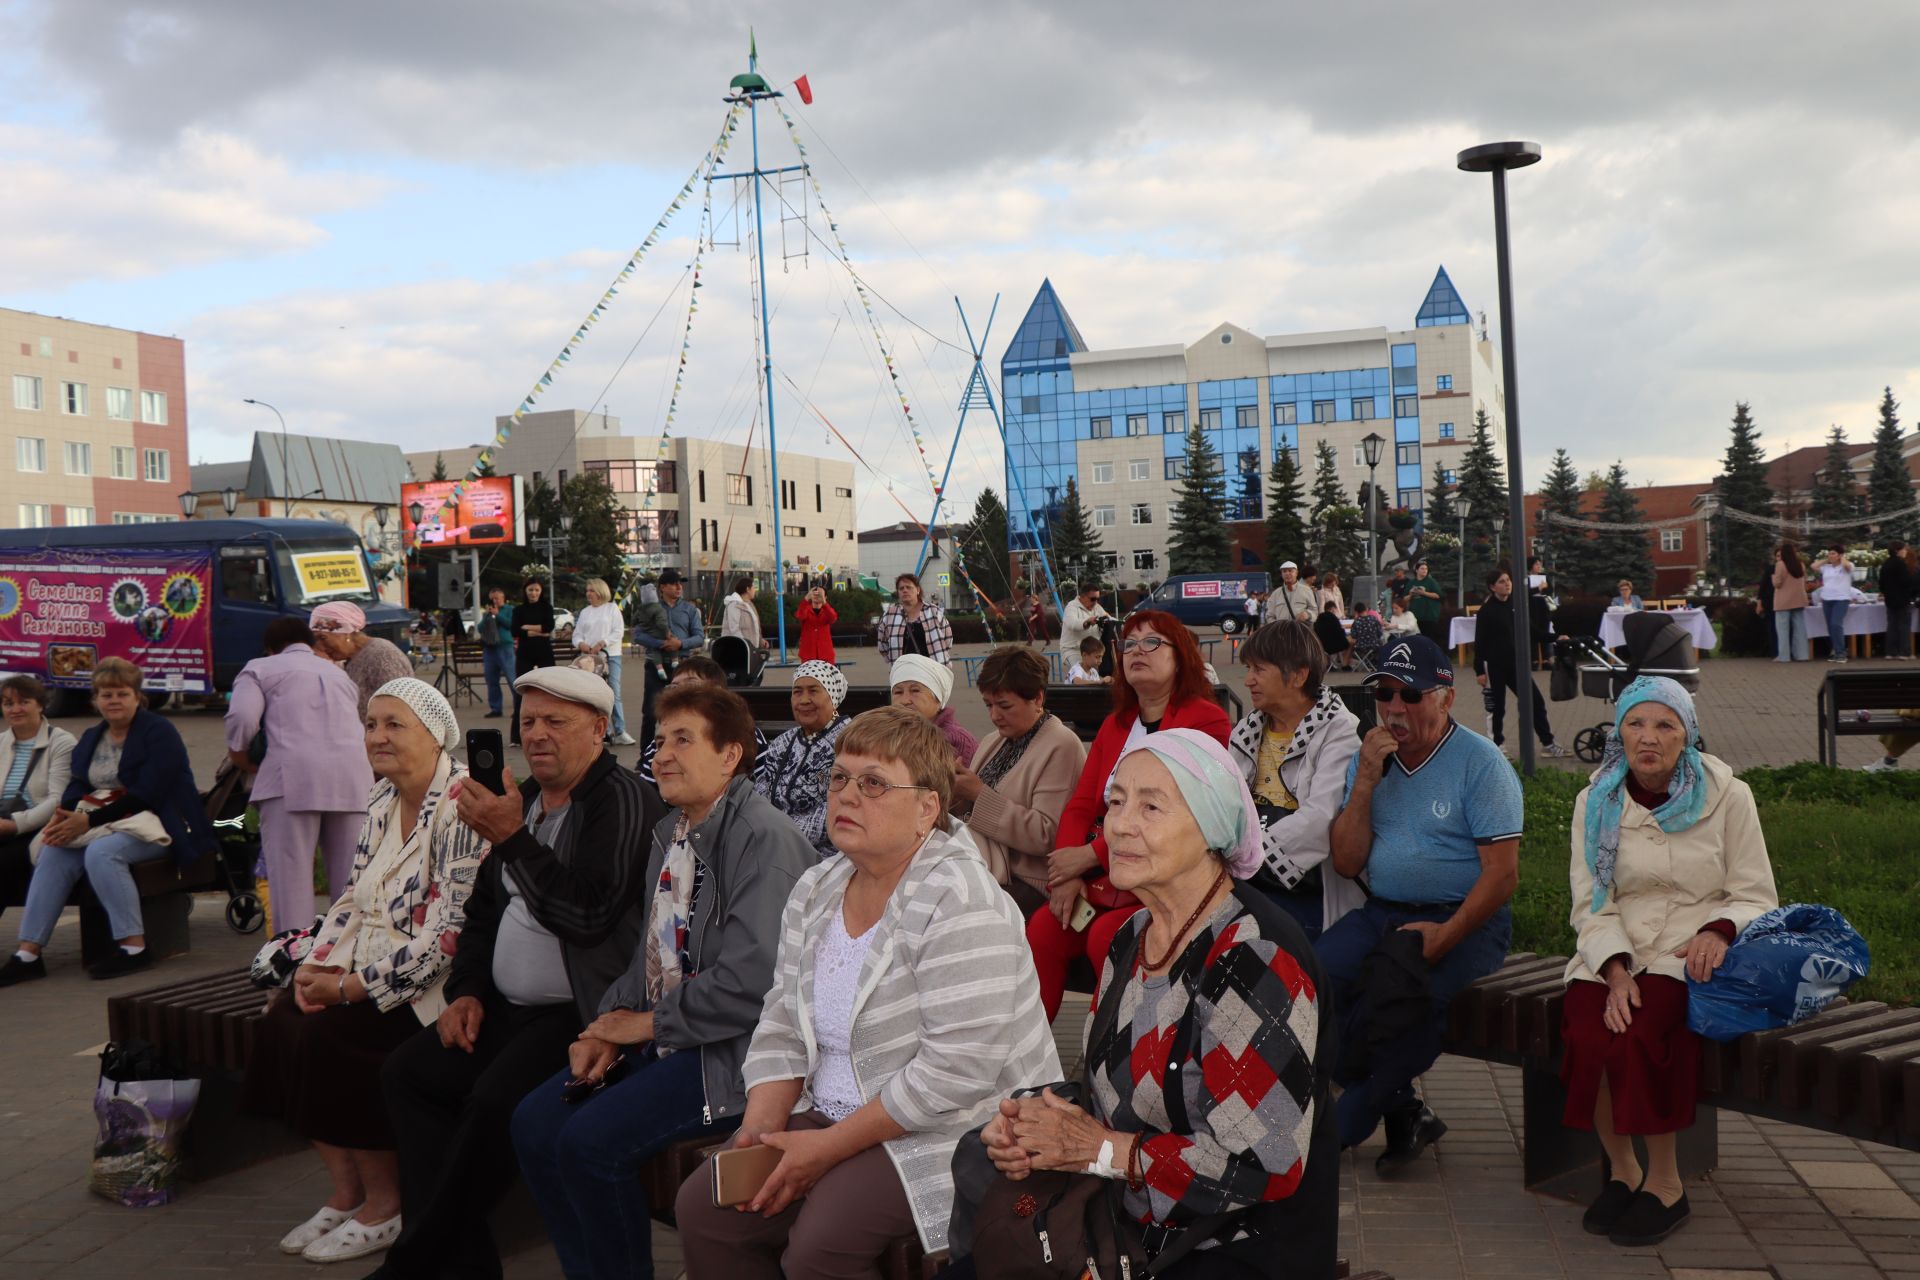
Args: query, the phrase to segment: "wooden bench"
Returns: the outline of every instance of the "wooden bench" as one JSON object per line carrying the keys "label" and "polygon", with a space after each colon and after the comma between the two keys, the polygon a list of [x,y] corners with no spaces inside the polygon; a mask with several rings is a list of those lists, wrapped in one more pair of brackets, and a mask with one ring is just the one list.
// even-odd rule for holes
{"label": "wooden bench", "polygon": [[[184,953],[190,949],[189,920],[194,892],[226,887],[221,879],[216,853],[209,853],[182,868],[169,856],[130,868],[140,897],[144,935],[157,960]],[[110,955],[115,943],[106,913],[83,875],[67,901],[80,909],[82,963],[88,966]],[[24,887],[19,901],[0,901],[0,908],[24,906]]]}
{"label": "wooden bench", "polygon": [[1920,669],[1829,670],[1817,695],[1817,755],[1821,765],[1837,765],[1837,738],[1841,736],[1876,736],[1890,732],[1920,732],[1920,721],[1897,714],[1902,711],[1920,711]]}
{"label": "wooden bench", "polygon": [[[1696,1123],[1679,1138],[1682,1173],[1694,1177],[1717,1165],[1717,1112],[1727,1110],[1920,1152],[1920,1009],[1869,1002],[1834,1006],[1794,1026],[1750,1034],[1730,1043],[1703,1041]],[[1565,1093],[1559,1081],[1561,1013],[1567,958],[1515,953],[1501,970],[1466,989],[1450,1006],[1445,1052],[1522,1068],[1524,1133],[1523,1176],[1528,1189],[1579,1199],[1589,1198],[1597,1185],[1600,1150],[1591,1133],[1562,1126]]]}

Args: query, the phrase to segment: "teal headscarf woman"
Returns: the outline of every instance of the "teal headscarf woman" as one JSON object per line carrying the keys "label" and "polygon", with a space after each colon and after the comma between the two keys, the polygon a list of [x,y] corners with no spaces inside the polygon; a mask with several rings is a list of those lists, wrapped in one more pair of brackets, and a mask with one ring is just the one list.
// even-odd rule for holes
{"label": "teal headscarf woman", "polygon": [[1708,790],[1706,772],[1698,746],[1699,737],[1697,717],[1692,696],[1678,682],[1666,677],[1642,676],[1627,685],[1619,697],[1613,730],[1609,733],[1602,762],[1592,777],[1585,815],[1585,858],[1594,886],[1591,910],[1600,912],[1612,890],[1630,769],[1620,729],[1631,708],[1647,702],[1657,702],[1675,711],[1684,725],[1686,743],[1672,772],[1665,801],[1651,812],[1663,832],[1671,833],[1689,830],[1705,811]]}

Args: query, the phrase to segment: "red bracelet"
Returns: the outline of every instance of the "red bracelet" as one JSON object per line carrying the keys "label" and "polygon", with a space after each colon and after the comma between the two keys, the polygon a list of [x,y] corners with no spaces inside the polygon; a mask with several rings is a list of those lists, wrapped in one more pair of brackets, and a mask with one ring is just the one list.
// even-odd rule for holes
{"label": "red bracelet", "polygon": [[1140,1155],[1144,1134],[1136,1131],[1131,1141],[1126,1162],[1125,1179],[1128,1189],[1136,1192],[1144,1189],[1144,1175],[1140,1165]]}

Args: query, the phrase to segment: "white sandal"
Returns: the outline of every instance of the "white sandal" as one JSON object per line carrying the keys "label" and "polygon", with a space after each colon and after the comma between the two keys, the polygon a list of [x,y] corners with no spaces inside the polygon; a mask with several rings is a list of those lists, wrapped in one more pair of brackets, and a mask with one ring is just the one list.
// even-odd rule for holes
{"label": "white sandal", "polygon": [[338,1227],[358,1212],[358,1208],[342,1211],[323,1206],[316,1214],[281,1238],[278,1247],[284,1254],[299,1255],[309,1246]]}
{"label": "white sandal", "polygon": [[402,1223],[401,1216],[397,1214],[382,1223],[368,1225],[350,1217],[333,1230],[307,1246],[301,1254],[309,1262],[328,1263],[357,1259],[389,1248],[400,1234]]}

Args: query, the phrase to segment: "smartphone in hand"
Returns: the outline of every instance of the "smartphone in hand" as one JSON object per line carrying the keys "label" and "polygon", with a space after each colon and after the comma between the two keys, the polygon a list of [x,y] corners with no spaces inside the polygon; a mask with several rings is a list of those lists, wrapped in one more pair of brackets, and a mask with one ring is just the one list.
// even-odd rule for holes
{"label": "smartphone in hand", "polygon": [[715,1208],[725,1208],[750,1202],[759,1192],[782,1158],[783,1153],[774,1147],[755,1145],[744,1148],[730,1148],[717,1152],[711,1157],[713,1201]]}
{"label": "smartphone in hand", "polygon": [[469,773],[472,780],[497,795],[504,794],[504,747],[501,733],[496,729],[476,729],[466,732],[466,745]]}

